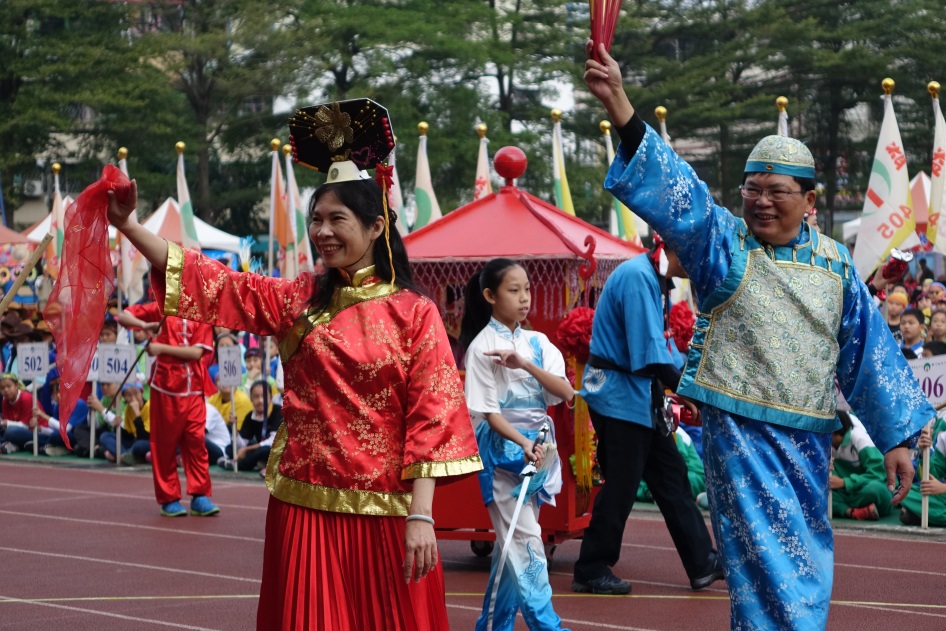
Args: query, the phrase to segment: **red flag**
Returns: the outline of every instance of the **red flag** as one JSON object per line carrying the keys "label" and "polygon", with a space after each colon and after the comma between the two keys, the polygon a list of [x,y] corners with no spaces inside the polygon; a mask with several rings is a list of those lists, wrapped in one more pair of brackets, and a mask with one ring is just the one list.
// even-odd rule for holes
{"label": "red flag", "polygon": [[[67,230],[63,242],[60,275],[47,304],[45,318],[57,345],[57,365],[60,375],[60,432],[66,446],[70,447],[66,433],[67,419],[71,416],[86,381],[106,312],[107,302],[115,287],[114,273],[108,249],[107,191],[114,190],[121,200],[128,196],[130,181],[115,165],[106,165],[100,180],[86,188],[65,211]],[[62,308],[49,309],[56,303]]]}

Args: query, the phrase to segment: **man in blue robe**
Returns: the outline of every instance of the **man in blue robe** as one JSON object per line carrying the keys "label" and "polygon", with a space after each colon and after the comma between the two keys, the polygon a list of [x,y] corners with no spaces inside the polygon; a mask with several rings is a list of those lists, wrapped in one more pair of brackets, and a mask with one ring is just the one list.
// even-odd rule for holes
{"label": "man in blue robe", "polygon": [[935,413],[921,391],[843,245],[811,230],[802,218],[815,204],[813,157],[800,141],[774,135],[763,139],[751,153],[745,169],[743,219],[714,204],[705,183],[636,114],[623,89],[619,66],[599,44],[599,63],[591,59],[594,43],[588,42],[584,82],[605,106],[622,141],[604,186],[661,234],[688,273],[700,309],[679,393],[703,403],[705,467],[713,528],[726,571],[733,629],[824,629],[827,621],[833,575],[833,540],[827,509],[831,432],[839,426],[835,412],[835,381],[884,456],[888,485],[896,505],[905,497],[914,473],[908,448]]}

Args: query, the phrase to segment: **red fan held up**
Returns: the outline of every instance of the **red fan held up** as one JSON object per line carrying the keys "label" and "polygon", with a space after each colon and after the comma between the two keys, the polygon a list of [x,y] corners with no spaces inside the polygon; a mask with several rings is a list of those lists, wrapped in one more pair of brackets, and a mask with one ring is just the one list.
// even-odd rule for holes
{"label": "red fan held up", "polygon": [[606,50],[610,51],[621,7],[621,0],[589,0],[591,31],[590,37],[594,44],[594,59],[600,63],[602,60],[598,58],[598,44],[604,44]]}
{"label": "red fan held up", "polygon": [[[67,447],[71,448],[66,432],[66,419],[70,418],[86,381],[106,313],[108,299],[115,287],[114,273],[108,249],[108,191],[114,191],[120,201],[126,199],[130,191],[130,181],[115,165],[107,165],[98,181],[86,188],[66,210],[64,223],[65,227],[60,275],[47,304],[44,317],[57,345],[56,364],[60,374],[60,433]],[[59,305],[51,310],[50,305]]]}

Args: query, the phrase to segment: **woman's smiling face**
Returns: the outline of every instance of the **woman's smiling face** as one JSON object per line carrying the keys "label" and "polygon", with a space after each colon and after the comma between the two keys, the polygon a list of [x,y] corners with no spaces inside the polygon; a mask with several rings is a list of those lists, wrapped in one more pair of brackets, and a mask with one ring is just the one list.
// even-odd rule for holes
{"label": "woman's smiling face", "polygon": [[367,228],[361,223],[355,213],[341,202],[333,191],[327,191],[319,199],[314,208],[310,217],[309,235],[323,260],[325,266],[344,269],[352,276],[357,271],[373,264],[372,246],[383,230],[384,222],[383,217],[378,217],[372,226]]}

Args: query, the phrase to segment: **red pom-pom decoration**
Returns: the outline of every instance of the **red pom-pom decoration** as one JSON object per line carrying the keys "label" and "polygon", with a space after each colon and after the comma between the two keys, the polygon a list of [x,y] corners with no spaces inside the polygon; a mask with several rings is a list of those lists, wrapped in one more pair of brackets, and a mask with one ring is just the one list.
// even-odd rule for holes
{"label": "red pom-pom decoration", "polygon": [[564,354],[574,357],[581,364],[587,364],[590,351],[590,344],[594,314],[594,310],[587,307],[577,307],[568,313],[558,327],[556,333],[558,340],[558,345]]}
{"label": "red pom-pom decoration", "polygon": [[669,321],[675,344],[681,353],[686,353],[688,350],[688,345],[693,335],[693,326],[695,322],[695,317],[688,304],[684,301],[680,301],[672,306],[669,317]]}

